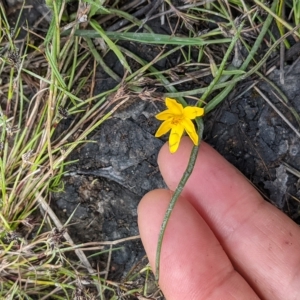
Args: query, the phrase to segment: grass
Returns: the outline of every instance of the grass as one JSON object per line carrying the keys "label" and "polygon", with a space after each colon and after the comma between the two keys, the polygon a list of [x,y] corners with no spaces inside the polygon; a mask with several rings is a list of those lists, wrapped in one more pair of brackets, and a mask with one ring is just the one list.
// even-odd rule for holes
{"label": "grass", "polygon": [[[300,40],[299,25],[300,7],[298,1],[274,1],[271,8],[257,0],[252,8],[244,0],[222,1],[212,1],[208,4],[202,5],[194,1],[185,1],[181,5],[165,0],[159,13],[157,9],[143,20],[138,13],[148,5],[147,1],[137,6],[138,2],[130,1],[132,6],[127,12],[117,0],[111,6],[105,1],[55,1],[47,0],[47,11],[52,14],[51,21],[44,34],[17,22],[13,31],[6,8],[0,3],[1,20],[0,27],[0,71],[1,75],[0,90],[0,157],[1,209],[0,213],[1,243],[1,279],[0,299],[74,299],[84,293],[84,299],[118,299],[118,294],[148,297],[146,288],[121,288],[118,284],[107,280],[107,271],[104,275],[93,269],[82,249],[96,251],[100,256],[106,243],[75,245],[70,235],[65,230],[67,224],[62,224],[48,204],[51,192],[63,190],[63,175],[65,166],[70,163],[67,158],[73,150],[87,141],[88,136],[111,116],[127,100],[137,94],[143,99],[150,99],[149,92],[151,88],[138,84],[138,80],[154,82],[161,99],[167,96],[175,98],[182,102],[193,101],[203,106],[207,113],[215,109],[226,97],[238,83],[253,75],[262,77],[261,68],[275,51],[279,51],[281,44],[288,49],[291,43]],[[124,47],[124,41],[140,44],[154,44],[161,50],[152,61],[147,61]],[[116,86],[111,90],[98,94],[94,94],[96,68],[100,67],[116,82]],[[175,68],[161,70],[154,66],[161,60],[168,59],[175,53],[180,53],[182,59],[180,65],[182,72]],[[212,78],[206,87],[185,89],[185,83],[194,80],[188,73],[199,72],[198,78]],[[124,68],[123,75],[118,74],[105,63],[105,55],[112,51]],[[145,20],[157,20],[159,17],[170,30],[170,34],[158,34]],[[24,38],[19,39],[19,33],[21,29],[27,33]],[[149,267],[140,271],[148,276]],[[96,40],[102,45],[100,51],[96,46]],[[20,15],[27,7],[20,7]],[[68,255],[75,252],[77,259]],[[68,125],[64,124],[65,119],[71,120]],[[297,113],[293,110],[295,118],[299,120]],[[118,245],[118,241],[109,245]],[[83,278],[88,278],[86,285]]]}

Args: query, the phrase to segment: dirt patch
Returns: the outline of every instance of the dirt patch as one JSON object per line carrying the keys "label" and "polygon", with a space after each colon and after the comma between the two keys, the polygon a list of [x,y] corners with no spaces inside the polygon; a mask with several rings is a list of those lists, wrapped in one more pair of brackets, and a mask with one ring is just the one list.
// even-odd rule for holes
{"label": "dirt patch", "polygon": [[[79,149],[71,156],[71,160],[80,160],[70,167],[65,178],[65,191],[61,193],[54,193],[54,205],[65,221],[80,203],[72,219],[75,224],[70,227],[68,231],[76,233],[75,242],[104,241],[112,241],[138,235],[136,208],[141,197],[147,192],[155,188],[164,188],[165,186],[158,170],[156,162],[157,154],[163,142],[152,136],[156,126],[150,126],[142,123],[149,123],[142,113],[137,120],[113,118],[106,121],[98,132],[91,138],[93,142],[87,144]],[[138,239],[134,241],[126,242],[123,248],[113,253],[112,266],[114,270],[122,270],[126,272],[143,257],[144,253],[141,243]],[[153,115],[153,105],[140,100],[144,107],[143,112],[148,115]]]}
{"label": "dirt patch", "polygon": [[247,176],[269,201],[284,211],[292,218],[299,223],[299,192],[299,177],[292,173],[294,169],[299,170],[300,166],[299,143],[299,133],[294,132],[286,123],[289,122],[299,129],[299,122],[293,113],[293,107],[299,114],[300,110],[299,101],[299,91],[300,64],[298,63],[292,67],[288,65],[285,69],[285,83],[281,85],[279,71],[275,70],[268,79],[285,94],[289,101],[283,103],[281,95],[268,83],[260,80],[257,87],[286,118],[286,122],[253,87],[245,94],[239,97],[239,93],[255,82],[253,81],[240,85],[221,107],[212,114],[206,124],[206,140],[211,144],[229,161]]}

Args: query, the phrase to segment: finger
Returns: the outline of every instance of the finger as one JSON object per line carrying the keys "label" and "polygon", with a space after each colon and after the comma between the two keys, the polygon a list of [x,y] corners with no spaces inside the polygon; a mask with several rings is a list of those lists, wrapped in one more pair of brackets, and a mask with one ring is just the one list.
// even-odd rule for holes
{"label": "finger", "polygon": [[[191,203],[212,229],[224,248],[236,268],[247,280],[260,296],[267,299],[300,299],[300,291],[299,287],[300,281],[300,257],[299,253],[300,245],[300,230],[296,224],[280,211],[265,201],[261,197],[246,179],[231,165],[206,143],[202,142],[195,168],[184,189],[182,195],[191,202]],[[192,146],[191,142],[187,139],[182,139],[180,147],[175,154],[170,154],[166,145],[162,148],[158,160],[161,172],[167,184],[171,190],[175,189],[187,165]]]}
{"label": "finger", "polygon": [[[254,292],[242,277],[233,268],[231,263],[220,244],[210,229],[205,222],[188,201],[180,199],[176,204],[166,229],[163,241],[160,268],[160,286],[168,300],[197,299],[224,299],[228,300],[233,299],[258,299]],[[138,221],[141,237],[151,265],[155,271],[155,260],[158,237],[163,218],[171,197],[171,192],[164,190],[156,190],[147,194],[142,200],[139,205],[138,212]]]}

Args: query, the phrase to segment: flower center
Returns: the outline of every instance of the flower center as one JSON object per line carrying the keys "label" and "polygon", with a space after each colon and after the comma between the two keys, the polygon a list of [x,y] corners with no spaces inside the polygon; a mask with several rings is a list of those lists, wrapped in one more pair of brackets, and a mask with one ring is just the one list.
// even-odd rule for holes
{"label": "flower center", "polygon": [[183,119],[183,116],[181,115],[179,116],[174,116],[172,119],[172,123],[171,121],[172,125],[177,125],[181,123]]}

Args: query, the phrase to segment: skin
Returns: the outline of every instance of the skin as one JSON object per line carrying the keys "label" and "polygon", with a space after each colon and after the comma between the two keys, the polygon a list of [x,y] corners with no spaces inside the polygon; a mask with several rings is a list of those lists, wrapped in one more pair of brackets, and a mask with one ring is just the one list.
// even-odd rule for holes
{"label": "skin", "polygon": [[[177,203],[169,221],[163,241],[160,270],[160,286],[168,300],[233,299],[300,299],[300,228],[278,209],[266,202],[241,173],[230,164],[206,143],[202,142],[195,168]],[[185,169],[193,146],[189,138],[183,138],[177,152],[173,154],[169,153],[168,144],[164,145],[159,154],[158,163],[163,177],[170,190],[154,190],[144,196],[138,208],[138,221],[141,237],[151,265],[155,270],[155,256],[160,227],[172,193],[176,188]]]}

